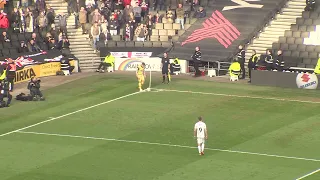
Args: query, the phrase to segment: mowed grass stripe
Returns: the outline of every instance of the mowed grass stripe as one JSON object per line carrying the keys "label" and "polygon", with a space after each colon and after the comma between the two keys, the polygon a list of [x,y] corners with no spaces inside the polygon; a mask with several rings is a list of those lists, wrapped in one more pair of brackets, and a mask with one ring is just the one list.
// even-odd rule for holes
{"label": "mowed grass stripe", "polygon": [[[64,137],[75,138],[88,139],[99,140],[110,141],[123,142],[130,143],[145,144],[149,145],[166,146],[183,148],[196,149],[197,147],[188,146],[171,144],[160,143],[150,142],[137,141],[127,140],[117,139],[113,139],[98,137],[90,137],[74,135],[57,134],[45,133],[38,132],[22,131],[16,131],[15,133],[31,134],[40,135],[53,136]],[[271,157],[289,159],[300,160],[309,161],[320,162],[320,159],[316,159],[297,157],[286,156],[269,154],[262,153],[250,152],[231,150],[220,149],[210,148],[206,148],[206,150],[208,150],[224,152],[234,153],[245,154]]]}

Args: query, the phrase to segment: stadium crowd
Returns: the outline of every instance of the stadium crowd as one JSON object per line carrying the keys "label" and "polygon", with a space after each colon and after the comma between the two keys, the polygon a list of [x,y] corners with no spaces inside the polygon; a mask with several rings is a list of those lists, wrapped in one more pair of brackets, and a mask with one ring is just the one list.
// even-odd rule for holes
{"label": "stadium crowd", "polygon": [[[7,3],[5,7],[0,10],[0,25],[1,31],[0,40],[3,44],[4,47],[14,47],[19,49],[17,53],[34,52],[39,52],[43,50],[58,49],[68,54],[69,52],[69,42],[67,38],[67,32],[66,28],[67,24],[67,14],[60,14],[56,15],[54,10],[50,6],[46,4],[45,0],[37,0],[33,1],[25,0],[20,0],[17,5],[11,3]],[[56,29],[55,24],[55,18],[59,19],[58,29]]]}
{"label": "stadium crowd", "polygon": [[[160,23],[178,23],[181,25],[181,29],[184,29],[185,20],[188,15],[188,13],[183,6],[185,4],[192,4],[192,6],[198,4],[198,1],[172,0],[66,0],[68,3],[68,12],[75,15],[76,28],[81,26],[83,34],[88,34],[90,39],[92,39],[94,48],[96,51],[98,49],[99,43],[106,44],[107,41],[114,39],[111,37],[122,34],[121,35],[123,41],[145,41],[150,39],[155,24]],[[197,18],[205,17],[205,12],[203,8],[200,8],[195,15]]]}

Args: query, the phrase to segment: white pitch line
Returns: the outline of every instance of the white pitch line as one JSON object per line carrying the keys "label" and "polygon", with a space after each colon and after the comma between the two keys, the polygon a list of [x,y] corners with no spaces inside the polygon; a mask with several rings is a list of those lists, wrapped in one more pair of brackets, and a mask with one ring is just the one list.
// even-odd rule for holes
{"label": "white pitch line", "polygon": [[296,180],[300,180],[310,176],[316,173],[320,172],[320,168],[318,169],[303,176],[296,179]]}
{"label": "white pitch line", "polygon": [[8,135],[14,133],[18,131],[21,131],[38,125],[53,121],[67,116],[71,115],[87,110],[100,106],[106,104],[122,99],[139,93],[141,92],[134,92],[136,93],[131,93],[114,99],[107,101],[94,105],[81,109],[65,114],[57,117],[51,117],[47,120],[42,121],[38,123],[21,128],[16,130],[5,133],[0,135],[0,137]]}
{"label": "white pitch line", "polygon": [[[166,146],[175,147],[186,148],[195,149],[198,147],[186,146],[182,145],[166,144],[161,143],[147,142],[130,140],[112,139],[108,138],[94,137],[87,136],[67,135],[63,134],[45,133],[38,132],[20,131],[16,131],[16,133],[30,134],[41,135],[53,136],[64,137],[78,138],[87,139],[99,140],[110,141],[120,142],[133,143],[144,144],[153,145]],[[206,150],[234,153],[243,154],[256,155],[261,156],[272,157],[288,159],[301,160],[307,161],[320,162],[320,159],[303,158],[299,157],[295,157],[278,155],[267,154],[261,153],[249,152],[233,150],[218,149],[212,148],[206,148]]]}
{"label": "white pitch line", "polygon": [[276,98],[269,97],[257,96],[238,95],[229,94],[213,93],[205,92],[187,91],[179,90],[163,89],[151,88],[158,91],[159,92],[163,91],[166,92],[170,92],[187,93],[196,94],[209,95],[220,96],[229,97],[246,98],[256,99],[269,100],[281,101],[294,102],[305,103],[320,104],[320,101],[312,101],[296,100],[292,99]]}

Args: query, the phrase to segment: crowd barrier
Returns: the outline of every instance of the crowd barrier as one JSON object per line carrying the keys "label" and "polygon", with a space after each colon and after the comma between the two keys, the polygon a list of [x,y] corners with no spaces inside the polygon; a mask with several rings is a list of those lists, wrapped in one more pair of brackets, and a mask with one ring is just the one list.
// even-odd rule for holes
{"label": "crowd barrier", "polygon": [[[15,83],[19,83],[23,82],[28,81],[34,76],[39,77],[53,76],[56,75],[57,71],[59,71],[61,70],[61,66],[60,62],[48,62],[48,63],[26,66],[21,69],[16,71]],[[78,70],[78,61],[72,60],[71,59],[70,64],[71,66],[75,66],[73,72],[77,72]]]}
{"label": "crowd barrier", "polygon": [[320,89],[319,82],[320,75],[318,75],[307,73],[284,72],[272,71],[266,71],[252,70],[251,84],[258,85],[274,86],[276,87],[291,88],[312,89]]}

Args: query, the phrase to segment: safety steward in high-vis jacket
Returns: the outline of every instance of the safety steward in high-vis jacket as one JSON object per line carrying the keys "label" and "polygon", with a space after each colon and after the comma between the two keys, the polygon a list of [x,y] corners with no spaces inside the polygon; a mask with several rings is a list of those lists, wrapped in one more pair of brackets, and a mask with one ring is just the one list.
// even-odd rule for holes
{"label": "safety steward in high-vis jacket", "polygon": [[0,81],[6,78],[6,70],[2,70],[4,71],[0,74]]}
{"label": "safety steward in high-vis jacket", "polygon": [[230,77],[239,77],[241,70],[241,66],[239,62],[235,61],[230,65],[229,70]]}
{"label": "safety steward in high-vis jacket", "polygon": [[108,52],[106,57],[105,57],[104,61],[101,62],[97,70],[97,72],[105,72],[105,69],[108,67],[114,67],[115,61],[115,57],[109,52]]}
{"label": "safety steward in high-vis jacket", "polygon": [[251,80],[251,71],[255,69],[256,67],[256,66],[258,59],[259,56],[257,55],[255,50],[252,51],[252,56],[250,58],[248,63],[249,77]]}
{"label": "safety steward in high-vis jacket", "polygon": [[320,58],[319,58],[316,66],[314,72],[316,74],[320,74]]}
{"label": "safety steward in high-vis jacket", "polygon": [[7,71],[6,70],[6,75],[7,79],[10,83],[11,84],[10,91],[13,91],[14,85],[14,81],[16,74],[17,67],[14,61],[10,58],[8,60],[8,64],[6,69]]}
{"label": "safety steward in high-vis jacket", "polygon": [[170,71],[173,75],[174,72],[178,72],[181,71],[181,67],[180,62],[178,58],[175,58],[173,62],[172,62],[170,67]]}

